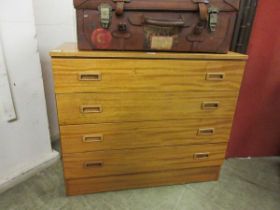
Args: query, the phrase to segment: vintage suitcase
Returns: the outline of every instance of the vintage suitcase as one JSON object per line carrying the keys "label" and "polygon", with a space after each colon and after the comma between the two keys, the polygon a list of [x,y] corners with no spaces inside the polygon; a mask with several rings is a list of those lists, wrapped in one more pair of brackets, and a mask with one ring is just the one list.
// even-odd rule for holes
{"label": "vintage suitcase", "polygon": [[125,50],[148,51],[166,51],[189,52],[201,52],[226,53],[229,49],[232,37],[236,17],[239,7],[239,0],[74,0],[74,4],[77,11],[78,46],[80,50]]}

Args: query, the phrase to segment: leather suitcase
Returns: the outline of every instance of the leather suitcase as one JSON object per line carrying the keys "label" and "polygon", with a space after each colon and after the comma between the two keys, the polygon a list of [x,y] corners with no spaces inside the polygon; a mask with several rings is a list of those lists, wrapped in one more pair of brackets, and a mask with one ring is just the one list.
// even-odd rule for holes
{"label": "leather suitcase", "polygon": [[227,53],[229,49],[233,33],[236,18],[239,7],[240,0],[74,0],[74,4],[77,11],[77,22],[78,48],[81,50],[122,50],[145,51],[165,51],[188,52],[198,52]]}

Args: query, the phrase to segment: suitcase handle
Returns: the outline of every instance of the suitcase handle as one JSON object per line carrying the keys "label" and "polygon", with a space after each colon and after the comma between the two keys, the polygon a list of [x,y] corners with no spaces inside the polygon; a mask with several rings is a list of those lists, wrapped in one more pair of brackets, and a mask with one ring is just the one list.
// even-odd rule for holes
{"label": "suitcase handle", "polygon": [[164,27],[169,26],[180,27],[184,27],[185,25],[185,23],[182,17],[180,18],[182,19],[174,20],[163,20],[155,19],[147,17],[144,17],[144,23],[157,26],[162,26]]}

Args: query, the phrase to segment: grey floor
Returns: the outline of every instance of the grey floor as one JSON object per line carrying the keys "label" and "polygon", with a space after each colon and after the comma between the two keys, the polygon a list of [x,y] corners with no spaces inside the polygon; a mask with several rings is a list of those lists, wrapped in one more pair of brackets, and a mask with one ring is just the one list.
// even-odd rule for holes
{"label": "grey floor", "polygon": [[61,163],[59,162],[23,183],[4,193],[0,194],[0,210],[280,210],[280,158],[259,158],[255,159],[235,159],[227,160],[223,167],[219,182],[213,182],[162,187],[145,189],[132,190],[94,194],[85,196],[67,197],[64,194],[64,187]]}

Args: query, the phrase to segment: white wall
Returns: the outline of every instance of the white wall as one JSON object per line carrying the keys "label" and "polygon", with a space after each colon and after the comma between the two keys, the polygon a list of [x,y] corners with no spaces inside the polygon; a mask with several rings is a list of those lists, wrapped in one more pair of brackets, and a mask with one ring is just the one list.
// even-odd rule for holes
{"label": "white wall", "polygon": [[[52,151],[50,141],[49,126],[47,116],[43,85],[42,75],[38,51],[34,19],[32,0],[14,0],[12,1],[0,0],[0,41],[10,81],[10,85],[17,115],[17,120],[10,122],[4,121],[4,118],[0,123],[0,192],[2,187],[6,183],[14,179],[18,176],[47,161],[56,157],[58,154]],[[4,95],[0,95],[0,104],[3,100]]]}
{"label": "white wall", "polygon": [[41,64],[42,65],[44,82],[49,117],[50,127],[52,138],[58,139],[59,131],[57,121],[57,117],[53,84],[53,80],[51,67],[51,63],[49,55],[49,51],[57,47],[65,42],[76,42],[76,30],[75,13],[73,5],[73,0],[33,0],[34,5],[35,19],[40,56]]}

